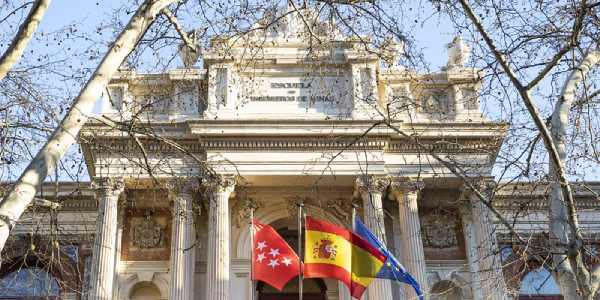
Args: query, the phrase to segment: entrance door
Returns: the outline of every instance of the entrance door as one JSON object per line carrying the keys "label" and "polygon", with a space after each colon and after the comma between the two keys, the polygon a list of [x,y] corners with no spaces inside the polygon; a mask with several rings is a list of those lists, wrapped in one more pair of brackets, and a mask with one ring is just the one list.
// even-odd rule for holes
{"label": "entrance door", "polygon": [[[290,300],[299,299],[298,294],[298,277],[296,276],[285,285],[282,291],[280,291],[269,285],[262,282],[258,282],[256,291],[259,291],[258,300]],[[326,286],[323,280],[319,278],[303,279],[303,300],[326,300]]]}

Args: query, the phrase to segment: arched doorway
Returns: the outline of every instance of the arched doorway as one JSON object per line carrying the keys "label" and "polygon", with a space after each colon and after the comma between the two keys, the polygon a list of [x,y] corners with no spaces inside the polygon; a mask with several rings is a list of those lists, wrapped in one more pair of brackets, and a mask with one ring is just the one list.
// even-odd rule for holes
{"label": "arched doorway", "polygon": [[462,292],[461,288],[457,286],[454,282],[447,280],[443,280],[434,284],[431,288],[431,297],[429,297],[433,300],[458,300],[462,299]]}
{"label": "arched doorway", "polygon": [[[298,286],[298,277],[293,277],[284,287],[282,291],[280,291],[269,285],[262,282],[258,282],[256,290],[258,291],[258,300],[288,300],[299,299],[298,294],[299,289]],[[324,281],[319,278],[303,279],[303,299],[308,300],[326,300],[326,291],[327,289]]]}
{"label": "arched doorway", "polygon": [[132,300],[156,300],[161,298],[161,292],[157,286],[149,282],[138,282],[132,287],[129,299]]}

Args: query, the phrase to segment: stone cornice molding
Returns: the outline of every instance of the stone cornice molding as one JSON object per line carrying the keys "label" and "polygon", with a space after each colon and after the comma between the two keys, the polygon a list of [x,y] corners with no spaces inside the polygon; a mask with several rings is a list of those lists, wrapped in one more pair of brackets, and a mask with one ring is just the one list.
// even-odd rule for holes
{"label": "stone cornice molding", "polygon": [[205,187],[207,193],[212,195],[217,194],[221,194],[232,195],[236,184],[236,179],[232,176],[220,176],[218,177],[204,178],[201,185]]}
{"label": "stone cornice molding", "polygon": [[359,192],[364,199],[365,194],[382,194],[390,183],[390,180],[384,177],[378,177],[374,175],[360,175],[356,180],[356,185]]}
{"label": "stone cornice molding", "polygon": [[405,180],[396,180],[392,181],[391,186],[393,190],[394,193],[397,193],[397,196],[402,195],[415,195],[417,194],[419,190],[423,189],[425,187],[425,183],[422,181],[412,181],[404,179]]}
{"label": "stone cornice molding", "polygon": [[124,190],[125,186],[124,181],[108,178],[100,178],[93,181],[92,180],[91,187],[94,189],[96,197],[105,197],[118,196]]}
{"label": "stone cornice molding", "polygon": [[194,178],[173,178],[166,183],[166,186],[169,191],[175,194],[176,197],[183,197],[187,196],[188,197],[192,195],[200,186],[199,182]]}

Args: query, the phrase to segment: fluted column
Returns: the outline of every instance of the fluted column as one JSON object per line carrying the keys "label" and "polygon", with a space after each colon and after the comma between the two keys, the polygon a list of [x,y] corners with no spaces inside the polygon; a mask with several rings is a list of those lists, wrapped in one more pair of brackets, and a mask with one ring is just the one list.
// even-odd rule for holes
{"label": "fluted column", "polygon": [[122,181],[117,181],[107,178],[104,178],[93,181],[91,185],[95,192],[98,203],[98,216],[96,224],[97,228],[94,242],[90,286],[89,300],[110,300],[114,299],[113,295],[115,278],[115,265],[117,250],[116,246],[117,242],[117,233],[118,199],[125,186]]}
{"label": "fluted column", "polygon": [[[417,199],[419,190],[424,188],[424,182],[420,181],[413,182],[409,181],[394,181],[391,186],[396,194],[397,201],[399,202],[399,216],[401,227],[403,262],[404,266],[412,276],[419,284],[423,293],[428,292],[426,272],[426,268],[418,210]],[[412,288],[406,288],[407,299],[416,299],[417,295]]]}
{"label": "fluted column", "polygon": [[173,215],[171,245],[170,270],[170,281],[169,300],[180,300],[193,299],[194,276],[195,274],[195,249],[194,244],[195,240],[194,223],[194,219],[192,207],[192,197],[194,190],[199,189],[199,184],[197,180],[193,179],[176,178],[167,182],[167,187],[173,196]]}
{"label": "fluted column", "polygon": [[463,228],[467,258],[469,263],[471,273],[470,280],[472,286],[474,299],[478,300],[483,298],[483,293],[481,286],[479,263],[477,252],[477,243],[475,242],[475,238],[471,200],[462,200],[460,203],[460,209]]}
{"label": "fluted column", "polygon": [[[370,175],[363,175],[356,179],[356,184],[363,200],[364,208],[364,224],[382,243],[386,244],[383,207],[382,206],[382,194],[386,189],[390,182],[387,178],[380,178]],[[367,291],[370,300],[381,299],[381,300],[392,299],[391,281],[383,279],[374,279],[372,283],[368,286]]]}
{"label": "fluted column", "polygon": [[230,282],[230,221],[228,200],[233,191],[236,182],[235,179],[231,178],[220,178],[206,179],[202,182],[210,199],[210,207],[208,239],[207,268],[207,299],[216,300],[229,300]]}
{"label": "fluted column", "polygon": [[[494,219],[491,212],[485,204],[477,197],[475,193],[471,193],[471,202],[473,214],[473,231],[477,252],[480,272],[481,284],[484,299],[491,299],[498,300],[506,298],[506,289],[501,267],[500,257],[497,253],[498,249],[496,237],[493,226]],[[486,199],[490,199],[494,190],[498,185],[494,182],[483,182],[477,185],[477,188]]]}

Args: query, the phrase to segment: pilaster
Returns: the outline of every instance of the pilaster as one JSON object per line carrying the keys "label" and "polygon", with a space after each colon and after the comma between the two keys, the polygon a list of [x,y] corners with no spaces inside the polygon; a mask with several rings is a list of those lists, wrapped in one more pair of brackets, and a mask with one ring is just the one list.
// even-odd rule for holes
{"label": "pilaster", "polygon": [[118,199],[125,186],[124,182],[108,178],[102,178],[96,180],[91,183],[92,188],[95,190],[95,194],[98,201],[98,217],[96,223],[96,232],[93,250],[89,299],[92,300],[110,300],[115,298],[113,294],[116,273],[115,264],[117,252],[118,208]]}
{"label": "pilaster", "polygon": [[210,210],[208,228],[208,238],[209,240],[207,258],[207,299],[218,300],[230,300],[230,294],[230,227],[228,199],[233,193],[236,182],[233,177],[215,177],[202,180],[210,200]]}
{"label": "pilaster", "polygon": [[[426,268],[418,210],[417,200],[419,190],[423,189],[425,185],[422,181],[397,180],[391,183],[392,188],[396,195],[397,200],[399,203],[399,215],[401,226],[403,261],[404,266],[412,276],[419,284],[423,293],[428,292],[426,272]],[[407,299],[416,299],[417,295],[412,288],[406,288]]]}
{"label": "pilaster", "polygon": [[[382,202],[382,194],[390,183],[389,179],[382,177],[376,177],[372,175],[364,175],[357,178],[356,185],[363,200],[364,212],[364,221],[365,225],[382,243],[386,244],[384,217]],[[392,299],[391,281],[382,279],[374,279],[372,283],[368,286],[367,291],[370,299]]]}
{"label": "pilaster", "polygon": [[195,241],[194,222],[192,203],[192,198],[193,192],[199,188],[199,182],[195,179],[174,178],[168,181],[166,185],[173,197],[173,220],[171,246],[170,271],[169,270],[170,280],[169,300],[180,300],[193,299],[192,291],[194,286],[195,264],[195,249],[194,245]]}

